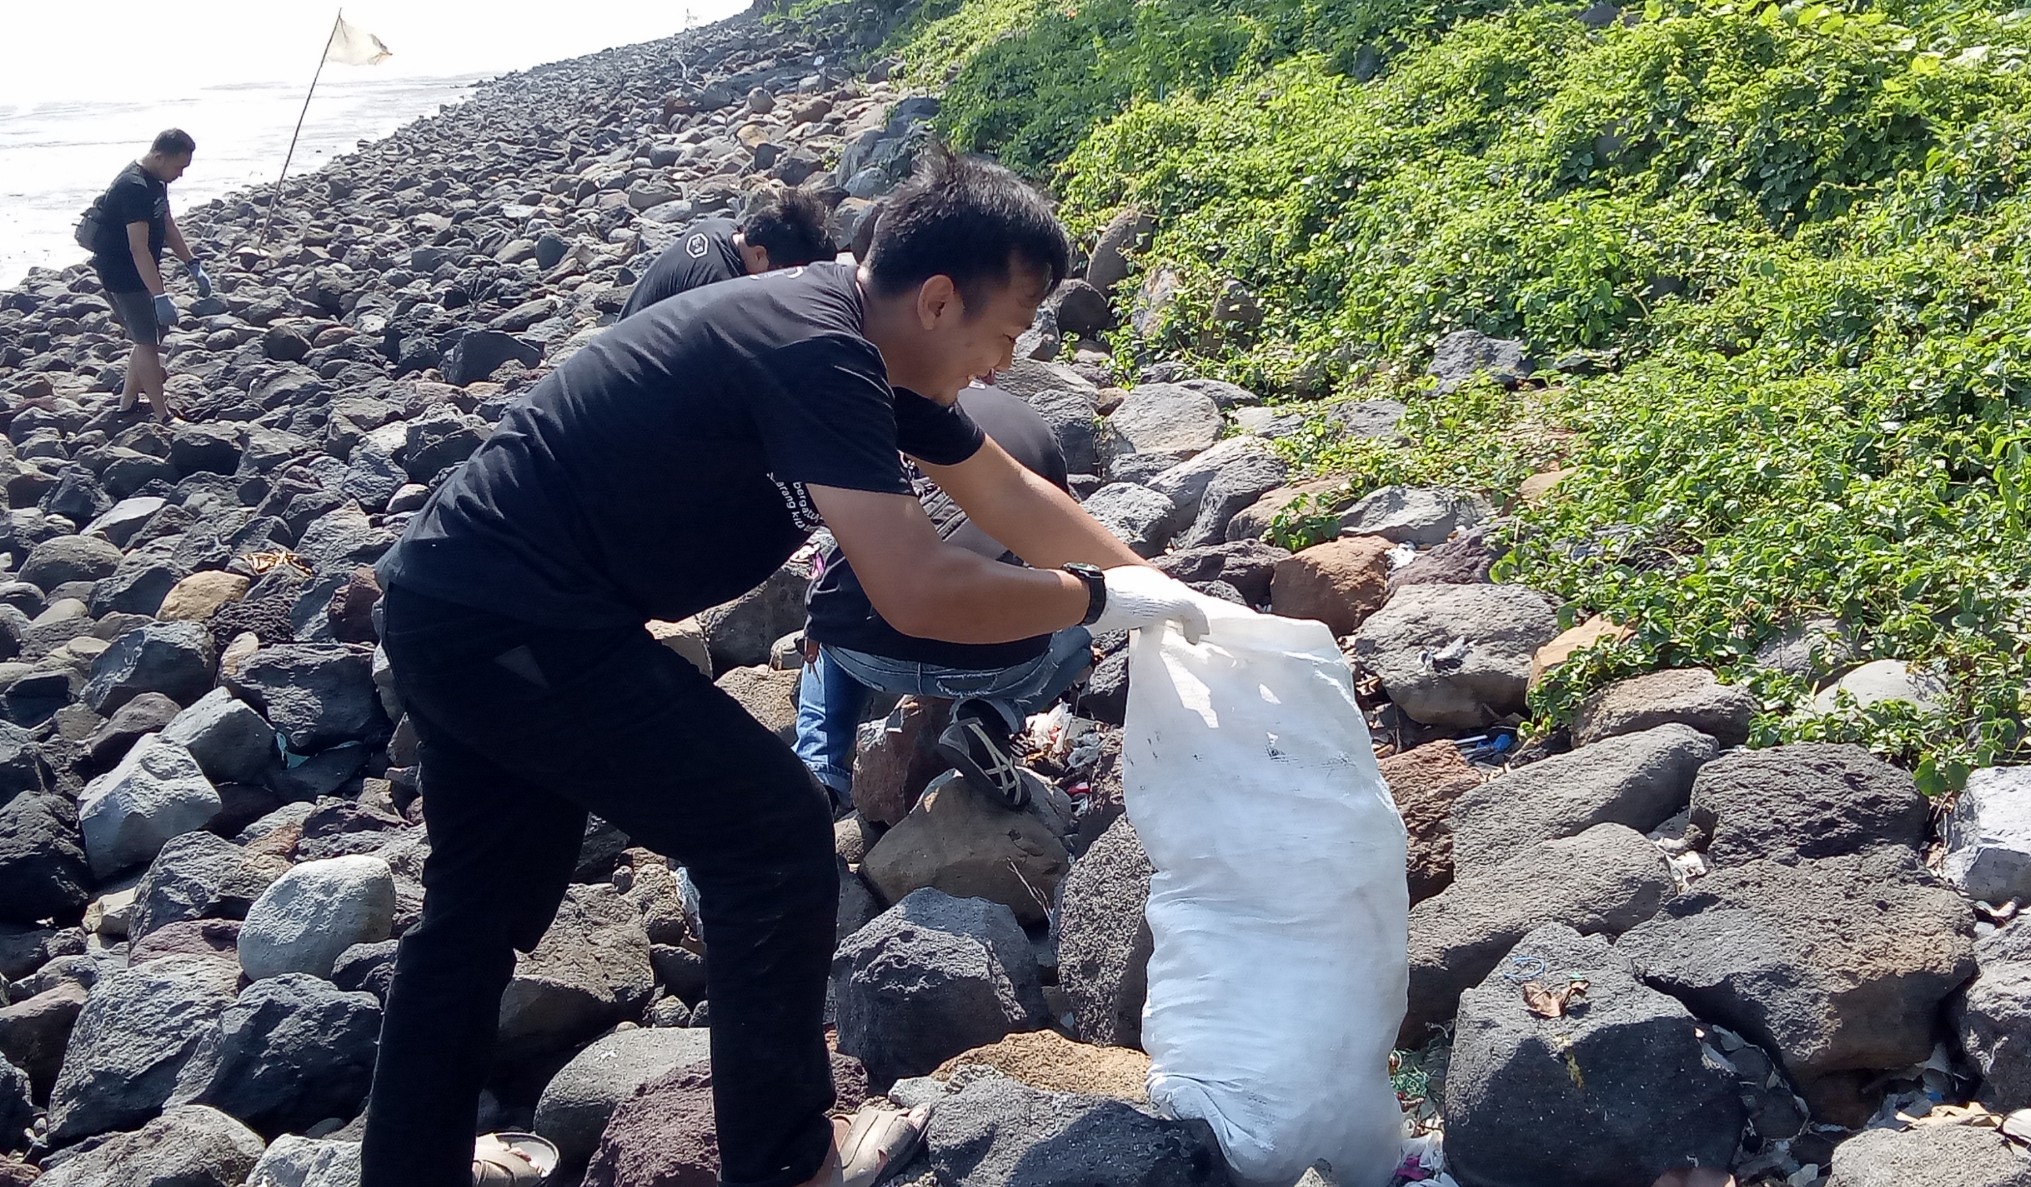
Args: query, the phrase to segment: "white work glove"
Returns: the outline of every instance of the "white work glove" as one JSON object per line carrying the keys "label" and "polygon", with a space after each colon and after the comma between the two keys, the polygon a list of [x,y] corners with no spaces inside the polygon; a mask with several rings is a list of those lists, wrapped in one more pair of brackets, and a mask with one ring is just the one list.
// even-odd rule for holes
{"label": "white work glove", "polygon": [[1146,566],[1126,565],[1107,570],[1104,574],[1106,599],[1101,614],[1088,628],[1095,635],[1157,626],[1168,621],[1177,622],[1189,642],[1196,643],[1208,630],[1208,620],[1195,592],[1182,583]]}

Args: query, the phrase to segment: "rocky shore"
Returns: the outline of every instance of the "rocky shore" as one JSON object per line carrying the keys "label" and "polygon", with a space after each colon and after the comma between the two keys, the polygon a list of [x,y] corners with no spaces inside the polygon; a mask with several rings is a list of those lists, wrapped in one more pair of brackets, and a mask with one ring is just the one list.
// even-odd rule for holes
{"label": "rocky shore", "polygon": [[[518,74],[286,187],[273,239],[258,243],[265,191],[178,213],[219,285],[169,338],[171,428],[116,412],[125,350],[87,268],[33,273],[0,307],[0,1129],[0,1184],[349,1187],[395,940],[417,919],[426,853],[411,731],[376,643],[374,560],[517,396],[610,324],[646,263],[692,219],[735,214],[759,185],[800,185],[827,197],[842,246],[907,170],[939,103],[890,81],[888,65],[804,30],[748,18]],[[1745,749],[1756,700],[1702,671],[1660,672],[1605,689],[1582,709],[1569,744],[1505,748],[1531,682],[1616,627],[1562,623],[1543,593],[1489,580],[1507,509],[1469,492],[1388,487],[1353,498],[1289,473],[1274,439],[1301,431],[1304,415],[1152,358],[1125,389],[1101,333],[1162,299],[1161,273],[1135,271],[1147,221],[1131,211],[1083,249],[1084,273],[1049,302],[1003,383],[1052,422],[1090,510],[1165,570],[1215,596],[1329,624],[1345,640],[1411,840],[1410,1002],[1395,1074],[1413,1143],[1404,1181],[1642,1187],[1693,1163],[1786,1187],[2031,1184],[2031,1017],[2031,925],[2011,920],[2031,892],[2031,774],[1980,770],[1948,814],[1934,813],[1907,773],[1848,745]],[[1117,636],[1071,711],[1040,719],[1032,733],[1033,807],[1010,816],[945,776],[931,750],[946,706],[909,700],[862,731],[854,815],[837,829],[842,896],[833,987],[841,1100],[939,1101],[926,1149],[897,1179],[914,1187],[1115,1187],[1228,1183],[1209,1130],[1147,1113],[1139,1042],[1150,864],[1123,813],[1118,763],[1128,668]],[[503,999],[498,1064],[479,1122],[543,1133],[587,1187],[705,1187],[715,1181],[703,950],[683,873],[595,820],[566,905]],[[688,621],[650,627],[770,725],[789,731],[807,555],[754,593]],[[1308,496],[1342,534],[1295,554],[1261,540],[1281,510]],[[1374,400],[1307,409],[1352,434],[1395,440],[1402,405]],[[1500,368],[1506,345],[1475,337],[1445,342],[1432,363],[1443,384]],[[1839,647],[1808,631],[1766,660],[1827,681],[1846,675]]]}

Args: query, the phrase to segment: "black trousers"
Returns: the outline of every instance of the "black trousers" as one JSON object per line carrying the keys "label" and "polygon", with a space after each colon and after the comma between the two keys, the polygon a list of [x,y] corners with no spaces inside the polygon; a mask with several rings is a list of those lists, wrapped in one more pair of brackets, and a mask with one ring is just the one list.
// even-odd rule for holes
{"label": "black trousers", "polygon": [[835,1099],[822,1021],[839,895],[827,797],[788,747],[687,662],[639,630],[557,631],[485,614],[398,588],[387,594],[383,638],[404,704],[419,732],[423,810],[431,844],[421,921],[401,941],[387,1007],[364,1137],[362,1187],[468,1187],[477,1103],[490,1071],[501,997],[520,951],[532,949],[555,915],[575,865],[588,811],[685,866],[698,890],[707,954],[713,1083],[723,1183],[736,1187],[788,1187],[816,1175],[832,1139],[827,1113]]}

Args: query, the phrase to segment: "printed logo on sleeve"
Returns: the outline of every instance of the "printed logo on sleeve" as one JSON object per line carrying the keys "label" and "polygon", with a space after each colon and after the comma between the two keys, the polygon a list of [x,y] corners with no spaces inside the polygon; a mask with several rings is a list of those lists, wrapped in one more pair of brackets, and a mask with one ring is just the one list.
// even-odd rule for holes
{"label": "printed logo on sleeve", "polygon": [[768,478],[775,485],[794,524],[800,530],[808,532],[823,526],[823,519],[810,499],[806,486],[800,482],[785,482],[771,473]]}
{"label": "printed logo on sleeve", "polygon": [[695,259],[702,258],[706,255],[709,246],[708,237],[705,233],[699,232],[689,237],[685,244],[685,251],[688,256]]}

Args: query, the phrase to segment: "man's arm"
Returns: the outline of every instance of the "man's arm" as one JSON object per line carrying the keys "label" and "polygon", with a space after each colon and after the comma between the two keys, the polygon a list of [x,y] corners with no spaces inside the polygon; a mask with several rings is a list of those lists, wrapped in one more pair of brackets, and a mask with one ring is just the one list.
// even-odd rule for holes
{"label": "man's arm", "polygon": [[1083,562],[1105,568],[1146,563],[1088,513],[1068,494],[1023,467],[990,438],[969,459],[952,466],[937,466],[918,460],[919,467],[962,508],[971,522],[1034,567],[1055,568],[1071,562]]}
{"label": "man's arm", "polygon": [[912,496],[812,485],[807,491],[851,565],[875,610],[896,629],[908,635],[960,643],[1001,643],[1048,634],[1081,622],[1090,600],[1084,583],[1069,573],[1052,569],[1028,569],[1002,564],[940,539],[918,501]]}
{"label": "man's arm", "polygon": [[163,296],[166,290],[156,261],[150,249],[150,223],[144,220],[126,224],[126,232],[129,249],[141,280],[150,296]]}
{"label": "man's arm", "polygon": [[166,245],[175,256],[186,263],[192,263],[195,259],[194,254],[188,246],[173,216],[166,216]]}

